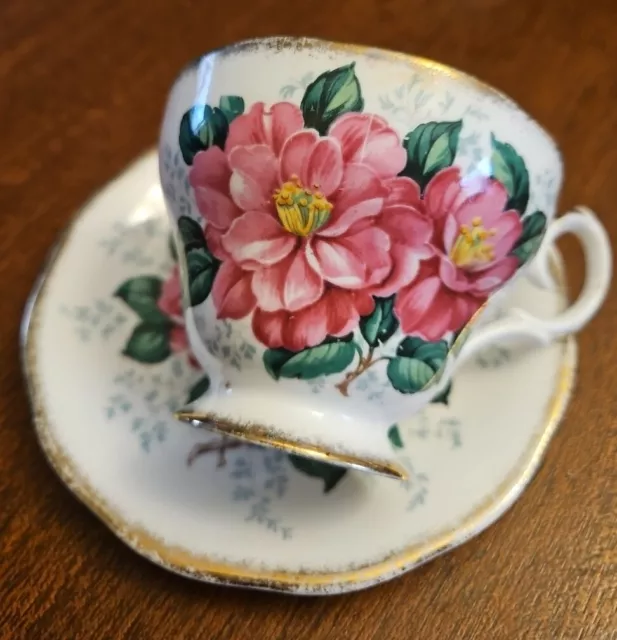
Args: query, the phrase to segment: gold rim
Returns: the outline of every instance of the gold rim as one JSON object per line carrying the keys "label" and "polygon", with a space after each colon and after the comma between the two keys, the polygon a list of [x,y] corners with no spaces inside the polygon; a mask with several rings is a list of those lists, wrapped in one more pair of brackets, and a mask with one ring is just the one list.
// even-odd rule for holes
{"label": "gold rim", "polygon": [[327,450],[323,447],[309,443],[291,440],[260,425],[240,425],[212,413],[194,412],[187,410],[181,410],[174,413],[175,418],[198,428],[204,428],[220,434],[250,443],[282,450],[288,453],[314,459],[323,462],[371,472],[400,480],[407,480],[408,474],[404,467],[396,463],[376,458],[366,458],[344,453]]}
{"label": "gold rim", "polygon": [[477,77],[469,73],[431,59],[385,48],[307,37],[287,36],[271,36],[244,40],[224,46],[207,53],[193,62],[191,66],[195,66],[202,58],[215,54],[221,56],[231,55],[235,53],[246,51],[256,51],[262,48],[278,51],[292,49],[299,50],[324,49],[377,58],[383,58],[423,67],[434,74],[457,80],[472,87],[478,91],[520,112],[538,131],[552,148],[561,162],[561,151],[555,140],[541,124],[524,109],[509,95]]}
{"label": "gold rim", "polygon": [[[75,225],[92,200],[77,215],[50,256],[27,304],[22,325],[22,362],[37,436],[44,453],[60,479],[114,534],[137,553],[173,572],[192,578],[223,584],[293,592],[326,593],[357,590],[384,579],[393,577],[425,562],[461,544],[470,537],[479,533],[495,521],[515,500],[534,475],[567,406],[574,384],[577,356],[575,339],[571,336],[563,340],[564,353],[554,394],[548,403],[544,428],[528,446],[516,467],[486,500],[475,508],[457,527],[445,530],[422,542],[411,545],[376,562],[337,572],[313,572],[258,569],[247,565],[222,562],[204,555],[196,555],[178,546],[170,545],[144,528],[128,522],[97,491],[83,475],[52,434],[51,422],[47,416],[37,368],[37,344],[42,310],[50,277],[63,249],[71,238]],[[566,290],[562,271],[561,286]]]}

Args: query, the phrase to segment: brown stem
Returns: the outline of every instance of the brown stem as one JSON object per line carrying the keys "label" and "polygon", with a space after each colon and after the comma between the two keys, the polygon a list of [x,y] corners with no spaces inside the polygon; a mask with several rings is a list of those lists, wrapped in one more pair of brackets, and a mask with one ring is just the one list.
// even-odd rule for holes
{"label": "brown stem", "polygon": [[201,443],[194,446],[187,458],[187,465],[190,467],[197,458],[204,454],[212,452],[218,452],[217,469],[226,465],[225,453],[227,450],[236,448],[247,445],[243,442],[238,440],[234,440],[224,437],[219,439],[205,443]]}
{"label": "brown stem", "polygon": [[343,396],[349,396],[349,385],[370,368],[380,361],[388,359],[384,357],[373,359],[374,353],[374,349],[372,346],[369,350],[366,356],[361,358],[355,370],[346,374],[345,379],[336,385],[335,386]]}

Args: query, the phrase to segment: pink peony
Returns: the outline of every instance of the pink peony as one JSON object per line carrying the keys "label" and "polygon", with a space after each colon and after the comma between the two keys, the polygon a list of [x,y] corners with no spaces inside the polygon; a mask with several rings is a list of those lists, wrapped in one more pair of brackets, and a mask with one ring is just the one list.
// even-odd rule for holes
{"label": "pink peony", "polygon": [[421,264],[417,279],[400,290],[395,303],[395,312],[405,333],[418,335],[430,341],[441,339],[445,333],[461,329],[494,291],[509,279],[518,268],[518,259],[508,254],[523,231],[519,213],[513,210],[504,211],[508,196],[504,186],[496,180],[478,175],[462,178],[458,168],[450,167],[437,173],[426,187],[424,198],[424,211],[434,222],[432,243],[436,256]]}
{"label": "pink peony", "polygon": [[254,311],[252,322],[255,335],[268,347],[283,347],[295,351],[321,343],[327,335],[342,336],[357,327],[360,316],[371,312],[374,305],[371,295],[390,295],[415,277],[420,259],[428,255],[426,245],[432,234],[432,223],[421,214],[419,192],[412,180],[396,177],[405,164],[406,155],[397,133],[379,116],[355,113],[344,115],[332,124],[327,136],[320,136],[315,130],[304,129],[301,109],[290,103],[276,103],[268,112],[260,102],[232,122],[224,151],[214,146],[196,155],[189,177],[199,209],[206,221],[206,238],[212,253],[223,262],[213,283],[213,301],[219,318],[242,318]]}
{"label": "pink peony", "polygon": [[177,353],[189,352],[189,360],[192,366],[198,367],[199,365],[190,352],[190,347],[185,327],[182,304],[182,296],[180,279],[178,266],[176,265],[163,285],[157,304],[160,311],[172,321],[172,327],[170,331],[170,348],[172,352]]}

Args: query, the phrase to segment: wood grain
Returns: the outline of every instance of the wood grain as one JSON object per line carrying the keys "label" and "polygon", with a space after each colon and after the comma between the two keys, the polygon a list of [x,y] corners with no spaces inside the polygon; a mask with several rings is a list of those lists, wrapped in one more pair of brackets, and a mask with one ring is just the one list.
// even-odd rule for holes
{"label": "wood grain", "polygon": [[[307,0],[296,8],[284,0],[168,1],[44,0],[4,0],[0,5],[0,462],[0,637],[43,640],[83,638],[334,639],[606,639],[617,638],[617,331],[617,293],[614,288],[602,312],[580,336],[580,372],[576,395],[538,476],[519,502],[495,526],[463,547],[398,580],[361,593],[327,599],[310,599],[211,587],[172,576],[132,554],[62,487],[38,450],[31,424],[18,360],[18,324],[29,290],[57,233],[89,195],[155,142],[167,89],[179,68],[199,53],[247,37],[276,34],[309,35],[392,48],[434,58],[472,72],[510,94],[550,130],[562,148],[567,169],[562,209],[583,202],[599,212],[615,242],[617,227],[617,7],[615,0],[340,0],[335,4]],[[578,248],[571,242],[564,245],[573,286],[580,286],[583,273]]]}

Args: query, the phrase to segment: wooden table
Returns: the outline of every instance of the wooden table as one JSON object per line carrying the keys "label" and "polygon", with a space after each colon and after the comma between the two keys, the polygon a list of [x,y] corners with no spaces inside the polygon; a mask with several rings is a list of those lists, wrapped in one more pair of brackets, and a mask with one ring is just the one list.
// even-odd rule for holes
{"label": "wooden table", "polygon": [[[601,314],[580,335],[580,373],[576,394],[538,476],[514,508],[484,534],[455,551],[393,582],[349,596],[309,599],[200,585],[166,573],[129,551],[59,483],[40,452],[32,428],[18,360],[18,327],[24,303],[47,251],[66,222],[89,195],[155,142],[167,89],[179,67],[199,53],[246,37],[281,33],[317,36],[396,49],[438,59],[472,72],[512,95],[554,134],[563,151],[567,168],[562,210],[582,202],[597,210],[615,239],[617,232],[617,5],[614,0],[342,0],[335,4],[307,0],[296,9],[287,1],[107,0],[4,0],[0,5],[0,280],[2,304],[0,319],[0,637],[33,639],[130,638],[384,639],[617,639],[617,330],[617,291],[613,290]],[[582,275],[580,252],[573,242],[564,244],[572,285],[580,286]]]}

